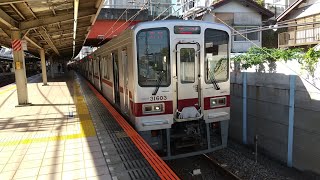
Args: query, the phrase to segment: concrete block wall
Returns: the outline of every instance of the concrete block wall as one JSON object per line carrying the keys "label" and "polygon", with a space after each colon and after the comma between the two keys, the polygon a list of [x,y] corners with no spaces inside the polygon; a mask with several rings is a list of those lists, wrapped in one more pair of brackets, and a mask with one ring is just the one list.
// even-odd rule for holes
{"label": "concrete block wall", "polygon": [[229,136],[239,142],[244,142],[243,135],[244,132],[247,139],[246,144],[253,145],[255,135],[259,136],[259,147],[266,153],[272,157],[286,163],[292,158],[292,166],[301,170],[312,171],[320,174],[320,91],[314,88],[309,84],[305,82],[298,77],[293,81],[295,89],[293,99],[294,99],[293,114],[293,133],[291,134],[293,139],[292,152],[292,156],[288,155],[288,151],[290,144],[288,140],[289,136],[290,82],[290,75],[272,73],[274,74],[247,72],[247,87],[246,112],[247,116],[246,121],[247,122],[246,131],[243,127],[243,73],[238,72],[236,73],[231,73],[231,118],[229,128]]}
{"label": "concrete block wall", "polygon": [[300,169],[316,172],[320,174],[320,92],[309,84],[297,77],[296,84],[295,98],[294,119],[294,132],[293,155],[293,165]]}

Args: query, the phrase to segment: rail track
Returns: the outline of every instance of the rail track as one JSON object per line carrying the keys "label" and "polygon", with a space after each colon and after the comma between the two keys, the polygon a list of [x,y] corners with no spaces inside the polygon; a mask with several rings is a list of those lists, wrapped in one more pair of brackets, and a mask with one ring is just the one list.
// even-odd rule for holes
{"label": "rail track", "polygon": [[[0,87],[2,87],[12,83],[15,83],[15,74],[13,73],[0,73]],[[30,77],[34,75],[38,74],[40,73],[32,72],[27,72],[26,75],[28,77]]]}
{"label": "rail track", "polygon": [[223,175],[227,178],[225,179],[236,180],[242,180],[241,178],[232,172],[225,168],[223,164],[219,163],[217,160],[212,157],[211,157],[206,154],[202,154],[202,157],[208,161],[209,161],[211,165]]}
{"label": "rail track", "polygon": [[172,160],[167,161],[167,163],[175,172],[181,179],[203,180],[224,180],[228,179],[233,180],[241,180],[241,178],[236,175],[225,168],[223,164],[220,163],[209,155],[210,154],[205,154],[201,155],[195,156],[190,157]]}

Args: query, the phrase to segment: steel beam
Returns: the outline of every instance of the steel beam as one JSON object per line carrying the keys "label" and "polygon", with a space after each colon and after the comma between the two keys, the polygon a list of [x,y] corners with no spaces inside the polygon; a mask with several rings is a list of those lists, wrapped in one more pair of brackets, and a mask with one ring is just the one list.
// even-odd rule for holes
{"label": "steel beam", "polygon": [[60,56],[58,49],[57,49],[49,36],[46,32],[46,31],[42,29],[38,31],[44,39],[48,44],[53,51],[58,55]]}
{"label": "steel beam", "polygon": [[[102,3],[105,2],[101,0],[97,0],[95,6],[95,8],[99,9],[100,6],[104,4]],[[99,13],[98,12],[98,14],[99,14]]]}
{"label": "steel beam", "polygon": [[[67,32],[59,34],[50,34],[51,37],[53,41],[65,38],[72,37],[73,37],[73,32],[71,31],[72,32]],[[78,28],[78,31],[77,31],[80,36],[81,33],[85,33],[87,32],[86,29],[81,29],[80,32]],[[77,37],[79,37],[78,35]]]}
{"label": "steel beam", "polygon": [[[96,9],[97,7],[97,11],[94,17],[93,16],[93,21],[91,23],[92,26],[95,22],[103,6],[104,2],[104,1],[97,0],[96,4],[95,5]],[[85,41],[88,37],[89,34],[91,30],[90,28],[88,32],[85,36]],[[85,42],[84,40],[83,44],[84,46]]]}
{"label": "steel beam", "polygon": [[23,37],[29,42],[39,49],[41,49],[42,48],[37,41],[38,40],[33,39],[35,38],[30,38],[27,36]]}
{"label": "steel beam", "polygon": [[29,5],[25,2],[24,5],[25,3],[25,7],[26,5],[29,11],[30,11],[33,16],[33,17],[37,19],[37,17],[32,10]]}
{"label": "steel beam", "polygon": [[14,3],[22,3],[26,1],[24,0],[0,0],[0,5],[4,5]]}
{"label": "steel beam", "polygon": [[[58,22],[69,21],[73,20],[74,16],[73,14],[64,14],[66,15],[62,15],[51,17],[47,17],[45,18],[28,21],[22,22],[20,24],[20,30],[24,30],[33,28],[37,28],[43,26],[56,23]],[[81,18],[82,18],[90,16],[95,15],[96,11],[95,9],[88,9],[90,10],[80,11],[79,10],[78,19]]]}
{"label": "steel beam", "polygon": [[11,37],[11,33],[10,30],[5,29],[1,27],[0,27],[5,34],[10,38]]}
{"label": "steel beam", "polygon": [[[30,38],[26,35],[28,31],[27,31],[23,37],[25,39],[39,49],[43,48],[39,45],[39,43],[36,39],[32,38]],[[5,34],[10,38],[11,35],[11,31],[6,29],[2,29]]]}
{"label": "steel beam", "polygon": [[10,5],[22,19],[25,20],[26,18],[24,16],[17,8],[13,3],[10,3]]}
{"label": "steel beam", "polygon": [[[72,33],[73,24],[71,25],[64,25],[60,28],[59,29],[55,28],[51,28],[47,27],[47,33],[52,34],[50,33],[54,33],[66,31],[71,31]],[[92,24],[88,23],[84,25],[79,25],[78,24],[78,29],[81,28],[86,28]],[[77,23],[79,24],[79,22]]]}
{"label": "steel beam", "polygon": [[9,28],[19,29],[18,28],[18,22],[17,22],[12,18],[5,12],[1,9],[0,10],[0,22],[1,22],[7,26]]}

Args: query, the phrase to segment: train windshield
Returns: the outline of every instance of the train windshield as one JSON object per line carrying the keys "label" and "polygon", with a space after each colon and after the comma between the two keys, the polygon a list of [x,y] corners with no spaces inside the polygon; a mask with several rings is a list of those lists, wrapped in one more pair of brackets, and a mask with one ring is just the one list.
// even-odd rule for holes
{"label": "train windshield", "polygon": [[229,68],[228,63],[229,65],[228,49],[229,37],[227,32],[219,30],[211,29],[206,29],[205,34],[205,75],[206,83],[212,83],[213,81],[218,82],[223,82],[228,80],[229,72]]}
{"label": "train windshield", "polygon": [[138,74],[138,82],[140,86],[144,87],[169,86],[170,84],[170,70],[169,66],[170,62],[169,49],[169,32],[167,28],[158,28],[156,29],[147,29],[139,31],[137,35],[137,40]]}

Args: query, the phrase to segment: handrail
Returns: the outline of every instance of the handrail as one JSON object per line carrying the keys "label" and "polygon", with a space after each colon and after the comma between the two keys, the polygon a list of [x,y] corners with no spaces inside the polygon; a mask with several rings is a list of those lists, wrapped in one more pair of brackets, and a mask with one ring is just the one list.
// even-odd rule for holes
{"label": "handrail", "polygon": [[298,30],[294,30],[285,32],[279,33],[278,38],[279,41],[278,42],[279,47],[285,47],[294,46],[307,45],[316,44],[320,43],[320,25],[319,27],[307,28]]}

